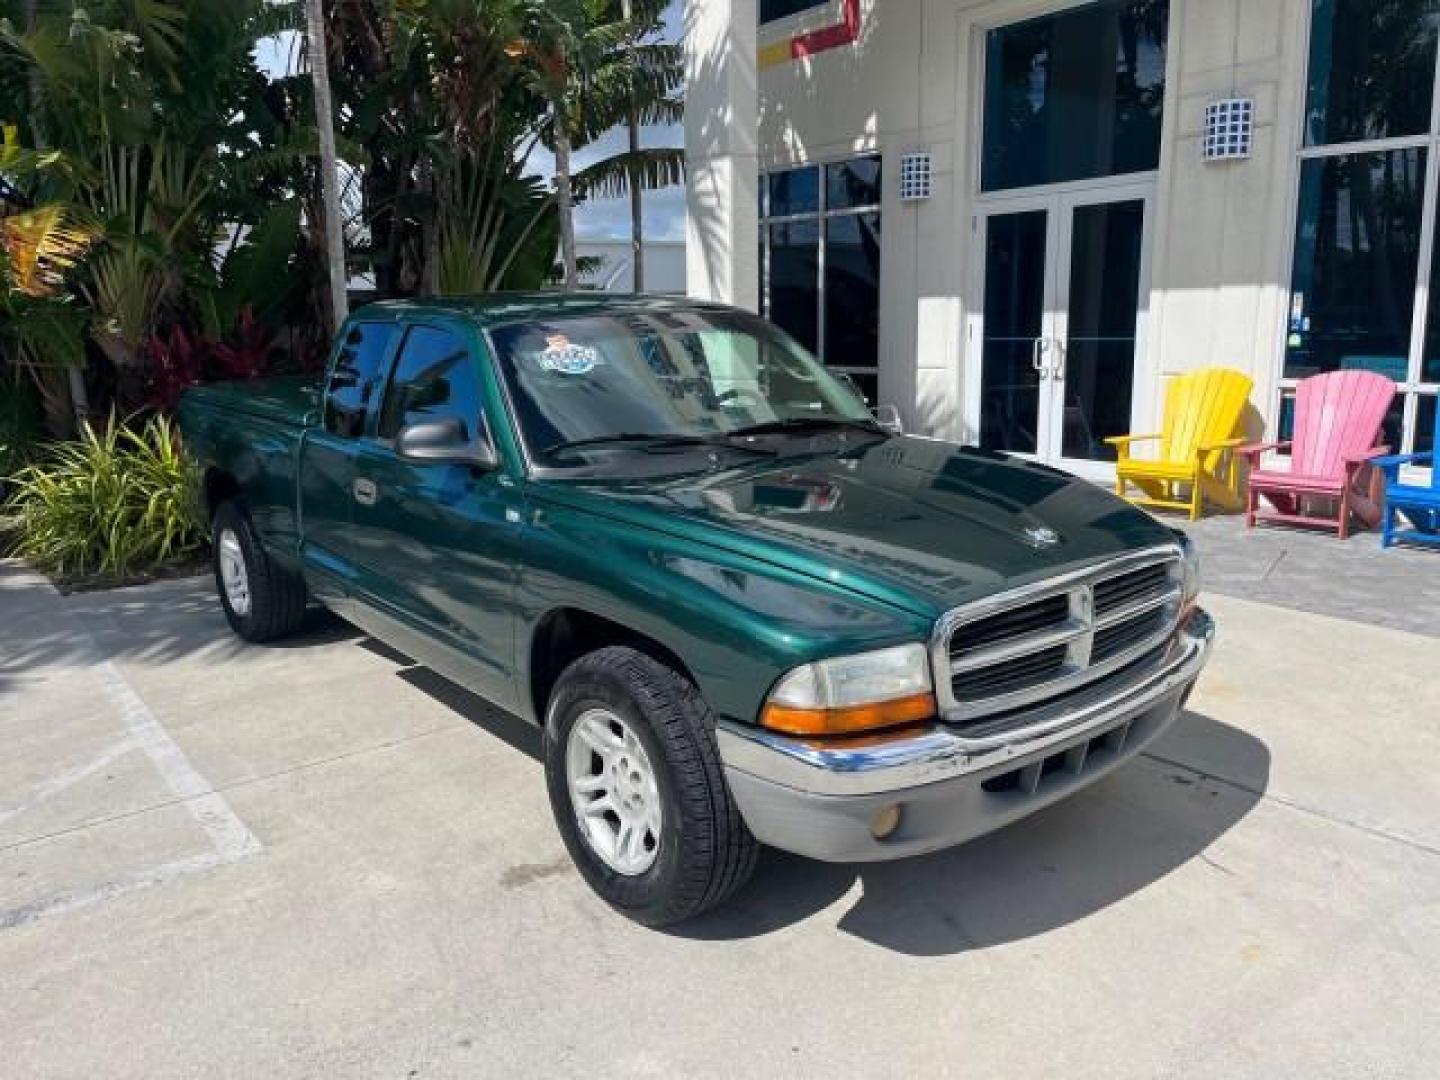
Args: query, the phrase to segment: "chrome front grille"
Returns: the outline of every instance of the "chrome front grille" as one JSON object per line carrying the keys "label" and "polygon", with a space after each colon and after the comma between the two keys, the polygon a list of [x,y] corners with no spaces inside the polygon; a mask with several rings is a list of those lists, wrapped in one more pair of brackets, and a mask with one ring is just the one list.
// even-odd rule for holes
{"label": "chrome front grille", "polygon": [[1165,548],[1132,555],[1098,567],[986,599],[951,612],[937,628],[934,649],[937,686],[945,719],[961,725],[1035,705],[1118,672],[1165,641],[1176,628],[1183,596],[1183,567],[1179,551]]}

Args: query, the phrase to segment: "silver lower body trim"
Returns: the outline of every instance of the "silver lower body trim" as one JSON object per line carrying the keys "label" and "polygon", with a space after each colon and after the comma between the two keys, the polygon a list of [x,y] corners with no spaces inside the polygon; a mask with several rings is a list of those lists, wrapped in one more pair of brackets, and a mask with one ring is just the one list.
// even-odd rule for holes
{"label": "silver lower body trim", "polygon": [[[876,861],[910,856],[957,844],[1002,827],[1096,781],[1149,744],[1175,719],[1210,654],[1215,630],[1209,615],[1198,611],[1187,619],[1157,669],[1140,680],[1075,703],[1064,726],[1037,734],[1031,724],[1011,742],[996,746],[968,739],[943,726],[912,737],[856,748],[818,746],[742,725],[722,724],[717,737],[728,781],[747,824],[762,843],[828,861]],[[901,826],[882,840],[870,832],[876,814],[895,805],[901,809]]]}

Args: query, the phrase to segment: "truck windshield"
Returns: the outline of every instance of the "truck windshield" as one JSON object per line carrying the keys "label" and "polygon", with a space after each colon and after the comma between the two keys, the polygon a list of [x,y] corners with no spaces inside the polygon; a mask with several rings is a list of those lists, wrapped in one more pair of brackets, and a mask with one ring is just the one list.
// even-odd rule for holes
{"label": "truck windshield", "polygon": [[681,453],[687,450],[746,449],[745,435],[783,435],[827,429],[877,428],[860,396],[785,335],[757,317],[738,312],[668,311],[562,318],[503,326],[491,335],[521,433],[534,463],[551,469],[595,465],[621,454]]}

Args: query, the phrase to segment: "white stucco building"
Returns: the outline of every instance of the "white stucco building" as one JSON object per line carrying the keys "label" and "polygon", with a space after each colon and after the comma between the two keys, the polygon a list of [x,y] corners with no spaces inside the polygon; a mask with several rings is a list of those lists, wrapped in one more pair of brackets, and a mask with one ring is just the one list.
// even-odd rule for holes
{"label": "white stucco building", "polygon": [[1428,449],[1440,379],[1440,302],[1429,305],[1429,283],[1440,262],[1435,233],[1440,144],[1436,5],[1425,0],[860,0],[686,0],[689,290],[762,310],[903,415],[912,429],[1018,452],[1101,477],[1108,469],[1105,435],[1157,429],[1166,378],[1197,365],[1232,365],[1254,377],[1252,434],[1284,432],[1287,390],[1309,373],[1357,366],[1390,374],[1401,389],[1387,434],[1399,447]]}
{"label": "white stucco building", "polygon": [[[583,286],[610,292],[634,292],[634,253],[629,239],[592,238],[579,237],[576,250],[581,258],[591,260],[595,265],[581,276]],[[646,240],[644,247],[644,292],[651,294],[684,294],[686,290],[686,254],[684,240]]]}

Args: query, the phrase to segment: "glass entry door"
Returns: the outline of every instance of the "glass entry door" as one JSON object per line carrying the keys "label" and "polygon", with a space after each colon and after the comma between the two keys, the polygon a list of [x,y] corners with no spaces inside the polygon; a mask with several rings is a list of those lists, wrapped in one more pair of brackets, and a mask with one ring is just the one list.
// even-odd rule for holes
{"label": "glass entry door", "polygon": [[1116,455],[1103,439],[1131,432],[1138,412],[1137,389],[1148,382],[1136,377],[1144,352],[1151,189],[1149,185],[1107,185],[1100,190],[996,201],[978,219],[983,297],[969,337],[979,345],[978,395],[971,392],[972,424],[982,447],[1029,456],[1098,477],[1107,474]]}

